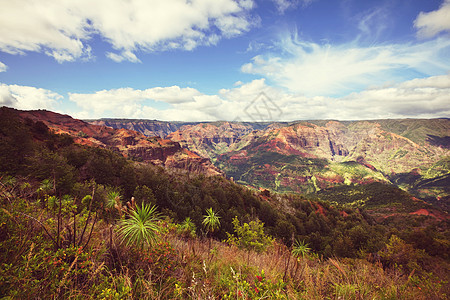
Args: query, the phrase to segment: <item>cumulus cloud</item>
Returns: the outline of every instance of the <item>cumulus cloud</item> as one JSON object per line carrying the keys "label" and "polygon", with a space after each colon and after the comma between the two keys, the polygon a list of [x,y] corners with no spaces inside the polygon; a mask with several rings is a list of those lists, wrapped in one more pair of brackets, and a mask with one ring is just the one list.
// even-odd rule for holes
{"label": "cumulus cloud", "polygon": [[142,112],[144,107],[145,100],[152,100],[158,102],[164,102],[170,104],[178,104],[186,102],[194,102],[196,96],[201,96],[200,92],[192,88],[181,88],[177,86],[169,87],[158,87],[142,90],[128,88],[124,88],[108,90],[104,90],[89,94],[73,93],[69,93],[69,99],[77,104],[83,111],[80,115],[86,118],[98,118],[107,115],[113,117],[143,118]]}
{"label": "cumulus cloud", "polygon": [[0,72],[6,72],[7,68],[7,66],[3,63],[0,61]]}
{"label": "cumulus cloud", "polygon": [[242,66],[240,71],[247,73],[261,75],[273,81],[280,86],[288,89],[292,92],[299,93],[309,96],[315,95],[330,96],[340,96],[355,90],[361,90],[371,85],[378,85],[388,81],[403,81],[413,74],[433,75],[447,72],[449,64],[449,58],[447,54],[450,50],[450,39],[437,39],[418,44],[391,44],[366,47],[357,46],[356,41],[339,45],[319,44],[312,42],[299,41],[296,37],[290,35],[279,42],[277,46],[279,53],[288,53],[282,56],[274,53],[268,53],[255,56],[252,61]]}
{"label": "cumulus cloud", "polygon": [[0,84],[0,106],[6,106],[24,110],[43,109],[55,109],[59,102],[63,97],[57,93],[45,89],[26,86],[12,85]]}
{"label": "cumulus cloud", "polygon": [[429,12],[422,12],[419,14],[414,22],[414,26],[418,29],[417,34],[420,38],[430,38],[435,36],[442,32],[450,32],[450,0],[444,0],[444,1],[440,8],[437,10]]}
{"label": "cumulus cloud", "polygon": [[355,120],[389,118],[425,118],[446,117],[450,117],[450,75],[443,75],[419,79],[415,79],[392,85],[375,87],[359,92],[336,98],[322,96],[310,97],[303,96],[296,94],[281,94],[276,103],[283,108],[283,113],[282,118],[286,120],[330,119],[345,120]]}
{"label": "cumulus cloud", "polygon": [[[171,121],[212,121],[219,120],[268,121],[260,118],[260,114],[251,115],[252,105],[257,105],[260,113],[265,114],[264,109],[272,109],[271,121],[286,121],[316,119],[334,119],[345,120],[391,118],[421,118],[450,117],[450,75],[442,75],[423,78],[418,78],[400,83],[369,88],[357,93],[353,93],[340,97],[318,96],[310,97],[287,91],[268,85],[264,79],[259,79],[228,89],[222,89],[215,95],[206,95],[192,88],[164,87],[143,90],[125,89],[102,91],[91,94],[70,94],[70,99],[83,109],[76,116],[83,118],[97,118],[104,117],[157,119]],[[146,103],[143,99],[152,99],[168,104],[163,109],[152,103]],[[255,102],[262,93],[269,102],[263,103]],[[279,109],[275,113],[273,105]],[[244,110],[249,107],[249,111]]]}
{"label": "cumulus cloud", "polygon": [[[125,88],[99,91],[94,93],[69,93],[68,97],[79,108],[78,112],[72,109],[64,112],[81,119],[89,119],[106,117],[156,119],[170,121],[214,121],[218,120],[269,121],[265,117],[261,119],[264,109],[270,109],[271,121],[283,121],[323,119],[354,120],[388,118],[423,118],[450,117],[450,74],[415,79],[393,84],[374,87],[340,97],[319,96],[309,97],[268,85],[264,78],[251,81],[229,89],[222,89],[215,95],[206,95],[190,87],[181,88],[177,86],[152,88],[144,90]],[[63,110],[61,103],[63,96],[49,90],[25,86],[0,84],[0,106],[7,106],[25,110],[36,109]],[[267,103],[256,102],[262,94]],[[275,113],[273,105],[277,109]]]}
{"label": "cumulus cloud", "polygon": [[48,56],[53,56],[58,62],[71,61],[89,53],[89,47],[83,44],[82,40],[88,38],[89,34],[89,30],[85,18],[78,14],[71,7],[70,1],[58,1],[46,0],[38,1],[19,0],[15,1],[1,1],[0,20],[0,50],[12,54],[23,54],[27,51],[45,52]]}
{"label": "cumulus cloud", "polygon": [[256,97],[263,91],[275,98],[277,94],[277,89],[267,86],[263,78],[246,83],[242,83],[236,88],[220,90],[217,95],[208,95],[189,87],[182,88],[177,86],[165,87],[156,87],[143,90],[128,88],[115,89],[98,91],[94,93],[68,93],[69,99],[81,109],[74,116],[85,119],[106,117],[125,118],[138,118],[168,120],[196,121],[234,120],[243,114],[243,109]]}
{"label": "cumulus cloud", "polygon": [[195,0],[189,1],[167,0],[95,0],[17,0],[11,1],[1,0],[0,21],[0,51],[15,54],[23,54],[28,51],[41,52],[53,57],[59,62],[70,61],[91,56],[89,41],[94,35],[99,35],[110,44],[115,51],[106,53],[107,57],[117,62],[125,61],[140,62],[135,53],[139,51],[155,51],[173,49],[191,50],[198,46],[215,44],[222,38],[229,38],[244,33],[259,21],[249,13],[254,7],[253,0]]}
{"label": "cumulus cloud", "polygon": [[450,75],[442,75],[419,79],[415,79],[394,85],[369,89],[358,93],[354,93],[342,98],[337,102],[343,105],[340,110],[346,119],[355,119],[355,115],[359,119],[394,118],[418,117],[423,118],[442,117],[446,117],[450,116]]}

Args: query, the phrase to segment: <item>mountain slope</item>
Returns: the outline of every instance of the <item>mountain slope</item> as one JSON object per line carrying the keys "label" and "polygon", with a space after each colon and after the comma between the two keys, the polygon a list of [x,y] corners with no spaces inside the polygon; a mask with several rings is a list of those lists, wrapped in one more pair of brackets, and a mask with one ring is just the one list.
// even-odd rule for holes
{"label": "mountain slope", "polygon": [[[449,160],[450,119],[401,119],[396,120],[344,121],[333,121],[321,120],[286,123],[251,123],[223,122],[195,123],[187,124],[153,121],[117,120],[109,126],[136,128],[145,134],[160,134],[201,156],[210,160],[230,177],[239,182],[251,186],[279,191],[292,191],[306,193],[314,192],[331,187],[343,185],[369,183],[374,181],[392,183],[428,201],[444,204],[449,195],[448,179],[450,173]],[[146,122],[161,127],[152,127],[153,132],[138,126]]]}
{"label": "mountain slope", "polygon": [[[436,178],[449,175],[448,155],[450,150],[443,146],[424,141],[420,145],[403,136],[384,130],[380,124],[375,122],[341,122],[331,121],[320,125],[304,122],[273,129],[267,129],[258,135],[252,134],[251,138],[244,136],[241,140],[247,140],[248,144],[238,150],[219,155],[216,164],[228,175],[245,184],[281,191],[311,192],[337,185],[378,181],[392,182],[406,189],[414,190],[420,180]],[[448,192],[441,182],[439,189],[427,190],[434,196],[448,196]],[[401,181],[397,179],[412,172],[420,176],[413,181]],[[441,134],[446,132],[447,120]],[[237,146],[231,144],[230,149]]]}
{"label": "mountain slope", "polygon": [[181,147],[179,143],[158,137],[149,138],[138,132],[126,129],[114,129],[109,127],[97,125],[93,125],[83,121],[75,119],[69,116],[43,110],[36,111],[16,111],[21,118],[35,121],[41,121],[56,133],[61,134],[66,134],[74,138],[75,143],[105,148],[120,152],[126,157],[159,165],[198,172],[208,175],[220,175],[221,173],[217,168],[213,166],[209,160]]}
{"label": "mountain slope", "polygon": [[167,122],[155,120],[143,120],[135,119],[137,120],[127,119],[101,119],[99,120],[85,120],[90,124],[110,127],[116,129],[124,129],[133,130],[141,133],[148,137],[158,136],[162,138],[166,138],[169,134],[177,130],[182,126],[191,123],[177,122]]}

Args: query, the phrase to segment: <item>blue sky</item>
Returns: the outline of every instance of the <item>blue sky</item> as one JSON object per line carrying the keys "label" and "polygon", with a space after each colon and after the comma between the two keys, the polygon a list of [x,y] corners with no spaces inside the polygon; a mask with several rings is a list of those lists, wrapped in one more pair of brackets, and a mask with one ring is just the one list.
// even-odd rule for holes
{"label": "blue sky", "polygon": [[269,116],[274,120],[325,119],[353,119],[450,117],[450,0],[226,0],[14,0],[0,0],[0,104],[21,109],[48,109],[81,118],[134,118],[189,121],[242,120],[268,121],[245,113],[245,108],[262,104],[254,101],[263,91],[271,104],[278,107],[282,113]]}

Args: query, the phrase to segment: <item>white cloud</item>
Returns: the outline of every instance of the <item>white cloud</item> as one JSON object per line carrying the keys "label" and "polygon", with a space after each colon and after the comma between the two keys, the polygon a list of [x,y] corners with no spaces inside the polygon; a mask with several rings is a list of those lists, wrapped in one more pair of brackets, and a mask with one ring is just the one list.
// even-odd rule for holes
{"label": "white cloud", "polygon": [[[395,118],[418,117],[424,118],[433,117],[446,117],[450,116],[450,75],[443,75],[441,76],[435,76],[422,79],[415,79],[388,87],[382,87],[369,89],[359,93],[354,93],[341,99],[347,104],[343,107],[346,109],[346,119],[363,118],[367,119],[382,118]],[[354,110],[352,102],[356,104]]]}
{"label": "white cloud", "polygon": [[188,88],[181,88],[177,86],[170,87],[157,87],[145,90],[145,95],[149,98],[157,101],[161,101],[174,104],[175,103],[179,103],[190,102],[194,101],[195,96],[201,95],[201,93],[195,89],[187,87]]}
{"label": "white cloud", "polygon": [[[400,83],[375,87],[340,97],[330,97],[322,96],[308,97],[267,85],[265,79],[257,79],[232,88],[220,90],[217,95],[206,95],[192,88],[168,87],[157,87],[144,90],[125,88],[100,91],[88,94],[69,93],[69,98],[80,109],[77,113],[73,110],[64,112],[78,118],[100,118],[104,117],[156,119],[170,121],[197,121],[234,120],[239,119],[245,121],[259,120],[259,116],[246,113],[245,108],[255,104],[254,100],[263,92],[270,100],[269,106],[273,104],[281,108],[281,114],[273,112],[273,121],[286,121],[316,119],[334,119],[345,120],[389,118],[423,118],[450,117],[450,74],[423,78],[418,78]],[[22,109],[47,109],[54,110],[61,107],[62,96],[49,90],[23,86],[0,84],[0,106],[7,106]],[[255,103],[264,115],[265,103]]]}
{"label": "white cloud", "polygon": [[289,9],[293,9],[297,7],[300,3],[303,7],[305,7],[309,5],[316,0],[272,0],[274,3],[277,9],[280,14],[284,14],[285,11]]}
{"label": "white cloud", "polygon": [[[141,90],[126,88],[104,90],[89,94],[69,93],[69,99],[82,110],[74,115],[80,118],[100,118],[104,117],[127,118],[141,118],[167,120],[198,121],[232,120],[239,116],[244,108],[263,90],[270,95],[276,95],[276,90],[266,85],[264,78],[247,83],[243,83],[234,89],[221,89],[217,95],[206,95],[193,88],[181,88],[177,86],[165,87],[157,87]],[[147,102],[151,100],[156,102]]]}
{"label": "white cloud", "polygon": [[103,116],[141,118],[143,117],[142,112],[145,106],[143,103],[147,100],[151,100],[173,104],[178,104],[186,102],[195,102],[195,97],[202,94],[195,89],[191,88],[181,88],[176,85],[171,87],[157,87],[144,90],[140,90],[129,88],[124,88],[99,91],[91,94],[69,93],[69,99],[77,104],[83,111],[80,115],[91,118],[99,118]]}
{"label": "white cloud", "polygon": [[283,112],[282,119],[289,120],[327,119],[350,120],[354,120],[388,118],[425,118],[450,117],[450,75],[443,75],[420,79],[416,79],[393,85],[376,87],[341,97],[336,98],[328,97],[307,97],[294,94],[281,94],[276,103],[283,108]]}
{"label": "white cloud", "polygon": [[383,39],[383,34],[384,36],[386,30],[388,30],[393,26],[394,26],[391,12],[392,10],[387,3],[387,5],[377,6],[376,8],[360,13],[350,19],[357,21],[358,25],[357,27],[360,32],[357,37],[357,40],[367,40],[371,42],[375,40]]}
{"label": "white cloud", "polygon": [[63,0],[59,1],[45,0],[38,1],[18,0],[13,1],[1,0],[0,5],[2,8],[0,11],[0,50],[12,54],[24,54],[25,51],[31,51],[44,52],[48,55],[54,57],[58,62],[71,61],[82,56],[87,53],[87,47],[80,41],[89,37],[89,31],[85,19],[73,9],[73,5],[68,1]]}
{"label": "white cloud", "polygon": [[442,74],[449,70],[450,60],[448,54],[450,50],[450,39],[437,39],[418,44],[397,44],[362,47],[353,42],[335,46],[327,44],[319,44],[311,42],[299,41],[294,37],[290,36],[283,39],[277,46],[281,53],[288,53],[283,56],[271,53],[255,56],[250,63],[244,64],[241,68],[241,72],[260,75],[293,92],[303,94],[307,96],[318,95],[343,95],[355,90],[361,90],[371,85],[380,85],[387,81],[402,81],[418,73],[426,75]]}
{"label": "white cloud", "polygon": [[0,61],[0,72],[6,72],[7,68],[8,68],[5,64]]}
{"label": "white cloud", "polygon": [[15,54],[23,54],[28,51],[41,52],[53,57],[59,62],[71,61],[84,57],[90,58],[91,49],[88,43],[93,35],[99,35],[112,46],[117,53],[107,52],[106,56],[117,62],[123,61],[140,62],[135,53],[139,51],[155,51],[171,49],[180,49],[191,50],[198,46],[215,44],[223,37],[227,38],[242,34],[250,29],[258,21],[248,13],[254,6],[253,0],[194,0],[190,1],[168,0],[59,0],[0,0],[0,51]]}
{"label": "white cloud", "polygon": [[219,95],[228,100],[233,102],[238,103],[243,101],[250,102],[262,92],[263,92],[269,95],[273,95],[277,94],[277,90],[271,87],[266,85],[264,77],[263,79],[257,79],[252,81],[248,83],[242,84],[240,86],[230,89],[222,89],[219,91]]}
{"label": "white cloud", "polygon": [[121,54],[118,54],[110,52],[107,52],[106,55],[107,57],[116,62],[119,63],[123,61],[127,61],[134,62],[134,63],[141,62],[137,57],[135,54],[130,51],[125,51]]}
{"label": "white cloud", "polygon": [[414,26],[418,29],[417,35],[422,38],[430,38],[435,36],[441,32],[450,32],[450,0],[444,0],[444,1],[440,8],[437,10],[429,12],[421,12],[418,16],[414,22]]}
{"label": "white cloud", "polygon": [[55,109],[60,100],[63,98],[62,96],[49,90],[38,88],[26,86],[12,85],[0,84],[0,106],[6,106],[24,110],[43,109]]}

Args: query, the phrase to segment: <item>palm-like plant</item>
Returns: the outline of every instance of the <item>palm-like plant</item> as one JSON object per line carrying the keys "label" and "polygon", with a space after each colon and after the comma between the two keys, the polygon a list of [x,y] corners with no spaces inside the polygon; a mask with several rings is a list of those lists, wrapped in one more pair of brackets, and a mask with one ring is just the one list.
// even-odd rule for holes
{"label": "palm-like plant", "polygon": [[297,257],[301,256],[303,257],[310,252],[311,248],[308,247],[308,244],[303,241],[298,241],[297,239],[293,245],[293,247],[292,252],[293,256]]}
{"label": "palm-like plant", "polygon": [[179,231],[185,234],[187,234],[191,236],[191,237],[195,237],[196,227],[195,223],[192,221],[190,217],[186,217],[179,227]]}
{"label": "palm-like plant", "polygon": [[143,249],[145,243],[150,246],[157,238],[158,233],[162,230],[158,223],[160,216],[158,212],[156,212],[156,206],[142,203],[142,207],[137,207],[129,212],[129,218],[125,219],[120,222],[118,232],[121,238],[122,242],[125,242],[127,246],[133,244]]}
{"label": "palm-like plant", "polygon": [[213,232],[220,227],[220,216],[216,213],[214,212],[212,208],[208,208],[210,209],[206,209],[206,215],[203,216],[204,218],[202,223],[208,231]]}
{"label": "palm-like plant", "polygon": [[112,210],[117,205],[120,203],[121,197],[120,193],[116,191],[110,191],[107,195],[106,201],[105,205],[107,209]]}
{"label": "palm-like plant", "polygon": [[123,216],[122,198],[121,194],[117,191],[110,191],[107,195],[106,199],[105,204],[106,211],[108,214],[109,219],[115,219],[118,215]]}

